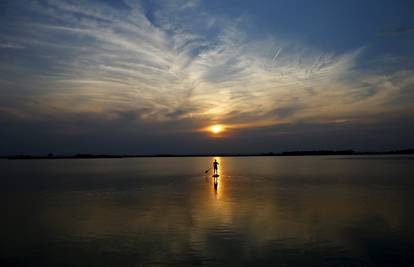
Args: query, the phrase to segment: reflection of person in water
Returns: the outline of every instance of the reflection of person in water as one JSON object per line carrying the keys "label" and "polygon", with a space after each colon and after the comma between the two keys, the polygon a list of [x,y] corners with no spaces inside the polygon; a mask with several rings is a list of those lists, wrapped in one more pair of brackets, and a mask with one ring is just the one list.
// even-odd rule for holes
{"label": "reflection of person in water", "polygon": [[215,175],[218,174],[218,166],[219,164],[215,158],[215,161],[213,163],[214,173]]}
{"label": "reflection of person in water", "polygon": [[218,185],[218,177],[214,177],[214,188],[217,193]]}

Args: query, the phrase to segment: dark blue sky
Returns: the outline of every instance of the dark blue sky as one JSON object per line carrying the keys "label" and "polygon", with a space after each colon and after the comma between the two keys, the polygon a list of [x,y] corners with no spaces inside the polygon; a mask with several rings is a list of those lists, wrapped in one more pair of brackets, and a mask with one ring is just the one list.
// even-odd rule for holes
{"label": "dark blue sky", "polygon": [[[3,141],[0,154],[89,153],[174,153],[255,152],[306,149],[342,149],[377,150],[413,147],[414,75],[414,1],[301,1],[171,0],[80,1],[74,0],[22,0],[0,2],[0,137]],[[216,134],[209,131],[211,125],[221,125],[223,132]]]}

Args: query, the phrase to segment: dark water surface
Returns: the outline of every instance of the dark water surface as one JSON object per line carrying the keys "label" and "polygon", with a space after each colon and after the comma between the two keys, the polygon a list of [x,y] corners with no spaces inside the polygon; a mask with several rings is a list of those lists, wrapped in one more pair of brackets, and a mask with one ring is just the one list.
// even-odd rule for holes
{"label": "dark water surface", "polygon": [[272,157],[220,158],[220,176],[215,187],[213,177],[203,175],[214,158],[162,158],[59,160],[0,160],[0,264],[31,266],[147,266],[229,265],[308,266],[414,266],[414,158],[405,156],[348,157],[333,156],[329,157]]}

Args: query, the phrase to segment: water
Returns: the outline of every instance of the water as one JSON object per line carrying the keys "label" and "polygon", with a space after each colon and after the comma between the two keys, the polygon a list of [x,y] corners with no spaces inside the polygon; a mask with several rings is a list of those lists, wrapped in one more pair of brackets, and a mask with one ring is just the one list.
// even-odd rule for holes
{"label": "water", "polygon": [[414,158],[407,156],[361,156],[357,157],[331,156],[327,157],[272,157],[220,158],[220,175],[216,187],[210,171],[208,176],[203,174],[214,158],[159,158],[60,160],[0,160],[0,206],[1,210],[0,231],[0,265],[39,266],[175,266],[202,265],[221,266],[225,265],[312,266],[414,266]]}

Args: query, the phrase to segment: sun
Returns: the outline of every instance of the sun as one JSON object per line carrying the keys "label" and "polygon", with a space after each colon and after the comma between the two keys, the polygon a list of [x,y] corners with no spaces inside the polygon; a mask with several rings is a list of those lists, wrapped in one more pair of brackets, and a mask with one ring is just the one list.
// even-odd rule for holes
{"label": "sun", "polygon": [[218,134],[224,131],[224,127],[221,125],[213,125],[209,127],[209,130],[214,134]]}

